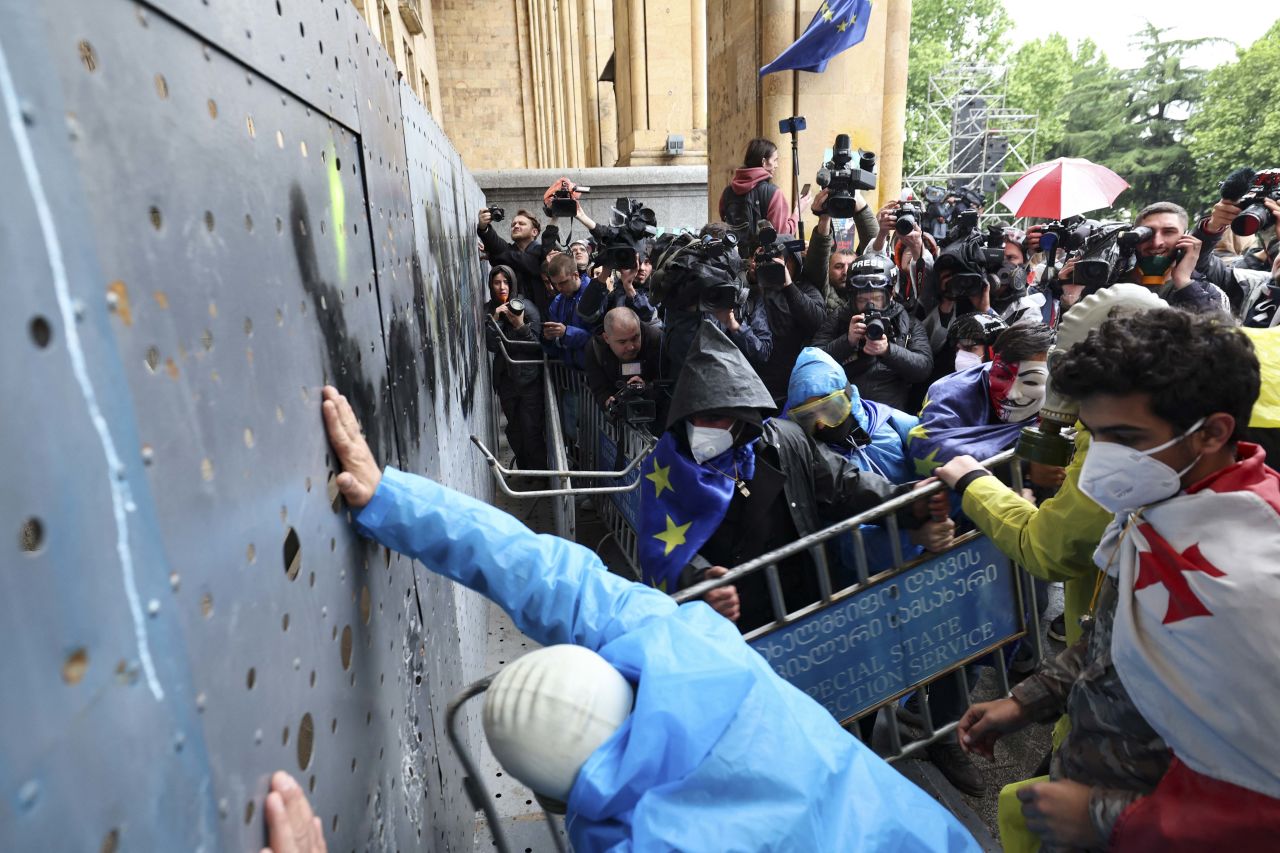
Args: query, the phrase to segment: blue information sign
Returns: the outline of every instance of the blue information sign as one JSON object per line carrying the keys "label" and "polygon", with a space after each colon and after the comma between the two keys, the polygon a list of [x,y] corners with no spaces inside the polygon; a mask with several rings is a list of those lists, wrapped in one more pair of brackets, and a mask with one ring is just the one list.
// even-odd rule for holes
{"label": "blue information sign", "polygon": [[[598,432],[599,438],[599,471],[620,470],[630,462],[624,455],[619,453],[617,446],[603,429]],[[632,529],[637,529],[639,510],[638,506],[640,495],[639,488],[625,492],[613,493],[609,496]],[[607,481],[610,485],[630,485],[639,478],[640,465],[627,476]]]}
{"label": "blue information sign", "polygon": [[1019,635],[1023,630],[1014,566],[987,537],[977,537],[832,603],[815,612],[749,642],[767,660],[777,673],[826,707],[838,719],[845,721]]}

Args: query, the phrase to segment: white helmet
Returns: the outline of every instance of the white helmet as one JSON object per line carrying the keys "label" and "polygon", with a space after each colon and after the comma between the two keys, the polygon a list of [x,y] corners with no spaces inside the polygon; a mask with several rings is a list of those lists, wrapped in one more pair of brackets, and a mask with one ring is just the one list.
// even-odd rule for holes
{"label": "white helmet", "polygon": [[507,772],[539,794],[566,803],[578,772],[589,756],[619,728],[631,712],[635,692],[625,678],[600,655],[584,647],[566,644],[547,647],[530,653],[508,665],[494,679],[486,693],[482,722],[491,751]]}

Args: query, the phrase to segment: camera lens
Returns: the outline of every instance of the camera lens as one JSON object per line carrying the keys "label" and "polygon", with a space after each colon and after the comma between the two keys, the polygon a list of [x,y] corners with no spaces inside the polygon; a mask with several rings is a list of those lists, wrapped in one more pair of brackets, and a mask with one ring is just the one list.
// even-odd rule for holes
{"label": "camera lens", "polygon": [[1272,215],[1265,205],[1258,203],[1249,206],[1233,220],[1231,227],[1233,232],[1240,236],[1250,236],[1270,226],[1273,221]]}
{"label": "camera lens", "polygon": [[895,227],[897,233],[902,236],[908,236],[915,230],[916,224],[916,220],[913,214],[908,213],[899,215],[896,220]]}

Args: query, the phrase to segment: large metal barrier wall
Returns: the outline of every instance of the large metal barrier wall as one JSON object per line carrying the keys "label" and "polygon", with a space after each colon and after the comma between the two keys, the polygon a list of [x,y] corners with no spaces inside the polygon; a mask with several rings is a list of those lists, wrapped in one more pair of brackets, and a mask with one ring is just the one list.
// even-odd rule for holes
{"label": "large metal barrier wall", "polygon": [[5,285],[3,441],[11,483],[0,498],[0,529],[8,531],[0,575],[0,685],[0,850],[258,850],[265,843],[261,807],[271,771],[288,768],[309,791],[332,850],[470,850],[475,817],[445,737],[445,706],[484,664],[484,602],[354,535],[333,484],[334,466],[320,419],[319,388],[333,382],[353,401],[378,458],[488,499],[493,489],[463,436],[493,434],[489,387],[478,338],[483,286],[471,225],[484,198],[441,131],[412,96],[352,5],[340,0],[44,0],[0,0],[0,257]]}

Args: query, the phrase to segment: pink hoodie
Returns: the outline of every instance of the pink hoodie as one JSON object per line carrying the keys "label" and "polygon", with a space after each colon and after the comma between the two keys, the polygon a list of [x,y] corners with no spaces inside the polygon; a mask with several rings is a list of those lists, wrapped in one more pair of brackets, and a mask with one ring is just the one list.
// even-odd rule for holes
{"label": "pink hoodie", "polygon": [[[766,215],[779,234],[797,235],[797,223],[789,208],[785,195],[781,189],[777,189],[770,198]],[[770,173],[763,167],[740,167],[735,170],[732,181],[726,191],[730,190],[740,196],[745,195],[762,182],[770,179]],[[725,204],[725,196],[723,193],[718,211],[723,219]]]}

